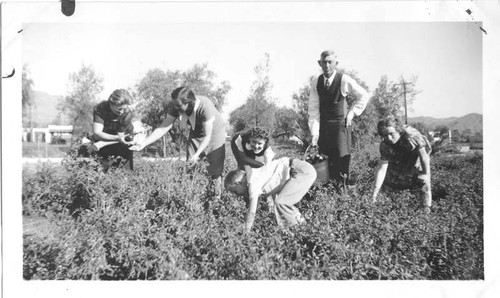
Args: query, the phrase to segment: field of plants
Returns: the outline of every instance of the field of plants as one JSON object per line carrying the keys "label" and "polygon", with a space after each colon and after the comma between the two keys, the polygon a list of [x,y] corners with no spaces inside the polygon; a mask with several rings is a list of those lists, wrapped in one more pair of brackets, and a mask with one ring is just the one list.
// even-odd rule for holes
{"label": "field of plants", "polygon": [[[428,216],[421,212],[417,194],[410,191],[386,191],[376,204],[369,202],[374,169],[379,157],[376,145],[354,152],[350,169],[357,182],[343,193],[336,192],[333,187],[315,185],[298,205],[307,220],[305,224],[287,229],[278,229],[273,214],[264,202],[259,207],[254,228],[249,234],[242,231],[246,205],[243,200],[225,191],[218,200],[207,190],[208,184],[203,163],[191,169],[179,161],[149,161],[136,159],[134,172],[119,169],[103,174],[96,161],[67,157],[62,165],[40,164],[34,169],[24,169],[22,197],[24,229],[23,242],[23,277],[27,280],[93,279],[102,280],[261,280],[358,280],[365,279],[398,280],[484,280],[483,231],[483,158],[481,153],[462,155],[438,154],[432,157],[433,209]],[[278,144],[275,151],[281,156],[302,157],[303,149],[287,144]],[[226,172],[236,167],[234,157],[227,150]]]}

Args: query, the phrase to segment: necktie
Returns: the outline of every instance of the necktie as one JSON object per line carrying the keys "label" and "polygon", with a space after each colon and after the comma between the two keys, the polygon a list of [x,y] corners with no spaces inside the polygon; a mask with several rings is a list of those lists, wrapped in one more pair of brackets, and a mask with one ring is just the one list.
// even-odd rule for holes
{"label": "necktie", "polygon": [[326,79],[325,82],[325,88],[328,89],[330,85],[330,83],[328,79]]}

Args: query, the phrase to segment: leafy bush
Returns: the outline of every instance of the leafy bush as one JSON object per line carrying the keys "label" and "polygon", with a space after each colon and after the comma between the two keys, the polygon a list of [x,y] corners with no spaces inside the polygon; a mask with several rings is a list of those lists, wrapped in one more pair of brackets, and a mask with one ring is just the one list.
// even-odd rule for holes
{"label": "leafy bush", "polygon": [[[250,233],[242,233],[246,207],[242,199],[226,192],[218,199],[211,194],[204,164],[191,168],[182,162],[136,160],[134,172],[117,169],[102,174],[96,161],[67,158],[59,170],[45,165],[33,173],[23,173],[23,214],[45,216],[55,227],[51,237],[25,236],[23,274],[25,279],[96,279],[107,280],[198,279],[215,280],[268,279],[272,280],[295,279],[483,279],[483,213],[482,154],[456,157],[436,156],[432,158],[433,210],[429,217],[420,212],[418,194],[408,191],[386,192],[375,205],[369,202],[374,169],[379,157],[376,145],[354,152],[351,169],[358,182],[341,195],[331,186],[315,185],[298,205],[307,220],[306,224],[286,229],[277,228],[273,213],[265,202],[260,202],[255,224]],[[277,156],[303,157],[303,150],[288,144],[276,145]],[[228,151],[225,171],[237,168],[234,159]]]}
{"label": "leafy bush", "polygon": [[54,166],[47,162],[48,163],[40,163],[36,165],[35,172],[31,173],[28,169],[23,169],[23,186],[22,193],[23,215],[45,215],[45,213],[52,210],[57,212],[64,208],[65,203],[63,198],[64,194],[64,188],[61,188],[61,182],[64,181],[64,173],[54,167]]}

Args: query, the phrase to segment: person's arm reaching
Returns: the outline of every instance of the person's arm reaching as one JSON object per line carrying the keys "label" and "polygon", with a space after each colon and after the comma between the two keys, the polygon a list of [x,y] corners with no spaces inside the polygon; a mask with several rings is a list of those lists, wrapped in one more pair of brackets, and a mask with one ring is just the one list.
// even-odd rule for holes
{"label": "person's arm reaching", "polygon": [[158,140],[169,131],[172,127],[172,125],[176,118],[168,114],[167,117],[160,126],[153,131],[151,135],[150,135],[142,142],[130,147],[130,150],[136,151],[140,151],[146,147],[147,146],[157,141]]}
{"label": "person's arm reaching", "polygon": [[375,178],[372,196],[372,202],[376,202],[377,197],[381,187],[385,179],[386,174],[388,166],[388,161],[384,160],[380,160],[380,164],[378,166],[375,174]]}
{"label": "person's arm reaching", "polygon": [[252,189],[252,185],[249,185],[249,192],[248,209],[247,213],[245,217],[245,229],[248,233],[250,231],[253,225],[255,219],[257,208],[258,200],[260,193],[255,191],[255,189]]}
{"label": "person's arm reaching", "polygon": [[93,132],[94,138],[98,141],[108,141],[106,142],[113,141],[117,141],[123,144],[128,144],[131,143],[124,140],[126,136],[124,132],[120,132],[119,131],[117,135],[114,135],[103,132],[105,126],[101,123],[95,122],[93,122]]}
{"label": "person's arm reaching", "polygon": [[[245,170],[246,174],[248,191],[248,209],[245,218],[245,229],[247,232],[251,230],[254,222],[257,210],[258,202],[259,197],[262,195],[263,184],[265,183],[266,179],[264,173],[266,172],[264,168],[256,169],[251,169],[250,166],[245,166]],[[264,170],[264,172],[261,171]]]}

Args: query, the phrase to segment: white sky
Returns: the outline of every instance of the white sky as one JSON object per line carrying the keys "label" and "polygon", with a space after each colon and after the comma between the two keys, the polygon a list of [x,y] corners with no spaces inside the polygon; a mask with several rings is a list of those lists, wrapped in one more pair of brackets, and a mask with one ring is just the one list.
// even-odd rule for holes
{"label": "white sky", "polygon": [[[335,2],[312,1],[263,3],[255,2],[200,2],[178,1],[174,3],[129,3],[110,0],[106,3],[77,0],[77,10],[71,18],[61,15],[59,0],[35,1],[11,1],[2,4],[2,76],[16,68],[15,77],[2,80],[2,205],[2,240],[8,239],[2,246],[3,284],[5,297],[97,297],[104,296],[137,297],[159,293],[187,297],[193,294],[222,297],[269,295],[280,290],[280,295],[290,297],[324,296],[329,293],[352,297],[497,297],[500,292],[500,248],[497,231],[500,187],[498,180],[500,176],[497,129],[499,125],[500,61],[500,1],[376,1],[368,3],[359,1]],[[409,281],[381,282],[245,282],[126,282],[118,283],[22,281],[22,224],[20,194],[22,188],[21,147],[20,137],[21,133],[21,85],[20,72],[23,62],[29,63],[36,89],[54,94],[64,94],[69,73],[78,70],[82,62],[90,63],[105,77],[104,99],[113,89],[131,87],[152,67],[186,70],[194,64],[207,62],[222,80],[229,80],[233,89],[228,98],[233,108],[244,101],[254,78],[253,68],[266,51],[271,54],[275,95],[284,102],[307,81],[308,76],[319,73],[316,61],[320,52],[327,48],[334,48],[338,53],[341,67],[356,70],[372,91],[383,73],[394,81],[400,76],[419,75],[416,88],[421,90],[410,116],[424,115],[437,117],[460,116],[472,112],[484,113],[484,125],[488,128],[484,136],[485,256],[485,281],[449,282]],[[477,21],[482,21],[487,34],[480,33]]]}
{"label": "white sky", "polygon": [[408,80],[413,74],[418,76],[416,88],[422,91],[409,112],[409,116],[429,116],[438,117],[461,116],[471,112],[482,113],[482,33],[476,24],[471,22],[439,23],[410,22],[404,23],[362,22],[348,23],[251,22],[246,23],[92,24],[42,24],[25,24],[23,32],[23,62],[28,65],[34,84],[34,89],[56,95],[68,94],[67,86],[69,73],[78,71],[83,63],[92,65],[104,78],[105,89],[101,95],[104,100],[116,88],[133,88],[147,71],[153,68],[185,70],[197,63],[205,63],[218,75],[218,79],[230,81],[231,89],[225,111],[230,111],[242,104],[247,97],[252,83],[255,78],[254,67],[266,52],[270,54],[274,97],[283,105],[291,105],[291,96],[305,84],[310,76],[320,73],[320,69],[316,62],[322,49],[334,49],[339,55],[339,67],[358,71],[359,77],[367,83],[371,90],[375,89],[382,75],[387,74],[390,80],[398,80],[401,74]]}

